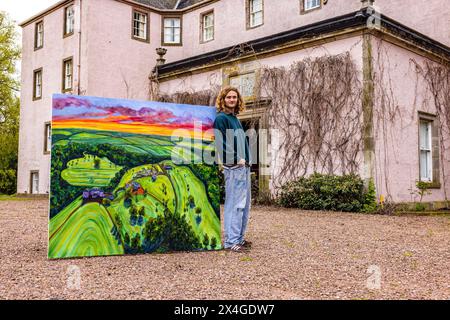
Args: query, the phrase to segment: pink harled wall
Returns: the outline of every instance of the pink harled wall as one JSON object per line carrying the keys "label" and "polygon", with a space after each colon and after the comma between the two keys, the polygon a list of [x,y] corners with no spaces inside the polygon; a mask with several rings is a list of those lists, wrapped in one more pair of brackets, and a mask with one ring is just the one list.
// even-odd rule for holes
{"label": "pink harled wall", "polygon": [[[403,48],[382,41],[377,38],[372,38],[375,80],[374,119],[373,118],[375,144],[373,168],[373,172],[378,198],[382,196],[396,202],[407,202],[418,201],[417,197],[411,196],[411,191],[419,177],[419,156],[418,149],[419,111],[436,114],[436,110],[426,83],[417,74],[413,60],[424,66],[427,59]],[[293,52],[249,62],[256,69],[262,67],[289,66],[292,62],[311,57],[318,57],[322,55],[334,55],[349,51],[362,76],[363,65],[362,52],[362,41],[360,37],[355,37],[312,48]],[[219,84],[224,74],[222,68],[213,71],[187,76],[161,83],[160,88],[163,93],[172,93],[185,90],[196,91],[210,88],[210,84]],[[443,201],[450,192],[450,155],[448,151],[443,155],[445,160],[441,164],[440,175],[441,189],[431,189],[432,194],[424,197],[423,201]],[[360,167],[359,174],[365,178],[368,174],[364,169],[364,160],[362,154],[358,160]],[[276,175],[279,169],[275,156],[270,163],[272,175]],[[450,148],[450,140],[446,139],[446,148]],[[275,150],[271,150],[274,156]]]}
{"label": "pink harled wall", "polygon": [[436,40],[450,47],[450,30],[449,26],[450,22],[450,8],[448,0],[376,0],[374,4],[378,11],[387,16]]}
{"label": "pink harled wall", "polygon": [[[436,108],[431,93],[422,77],[417,73],[415,62],[424,67],[425,63],[429,60],[412,52],[378,39],[374,37],[373,42],[375,81],[376,88],[374,118],[375,148],[375,172],[377,193],[386,197],[390,195],[394,201],[410,202],[420,200],[412,195],[410,189],[415,189],[415,184],[419,177],[419,111],[434,115],[436,115]],[[431,189],[432,194],[424,197],[423,201],[440,201],[445,200],[445,194],[450,195],[450,139],[444,131],[438,134],[443,135],[446,152],[442,154],[444,161],[440,163],[440,177],[441,189]]]}
{"label": "pink harled wall", "polygon": [[[133,1],[99,0],[74,0],[75,10],[75,33],[63,39],[62,32],[64,7],[52,8],[42,15],[44,22],[44,48],[36,51],[33,47],[35,20],[28,21],[23,28],[22,76],[18,187],[18,193],[29,192],[30,171],[39,169],[40,177],[39,193],[48,193],[50,156],[44,153],[44,124],[51,120],[51,94],[61,92],[62,60],[73,56],[74,72],[74,94],[80,84],[80,94],[117,98],[148,99],[149,83],[148,77],[156,63],[156,48],[161,47],[161,16],[167,13],[143,7]],[[358,10],[361,6],[360,0],[331,0],[320,9],[300,14],[300,0],[264,0],[264,25],[247,31],[244,0],[223,0],[182,12],[183,18],[183,47],[166,47],[168,51],[165,57],[168,63],[260,38]],[[450,18],[450,8],[442,0],[396,1],[376,0],[375,3],[383,13],[450,46],[450,30],[447,25]],[[161,88],[168,93],[181,91],[183,87],[200,89],[222,84],[222,71],[218,70],[186,78],[183,84],[180,78],[163,84]],[[150,43],[131,40],[132,13],[133,6],[149,12]],[[215,16],[215,36],[213,41],[200,44],[200,14],[214,8]],[[291,53],[261,60],[264,65],[285,65],[309,55],[320,55],[322,48]],[[32,101],[33,70],[43,67],[43,99]],[[344,52],[351,47],[350,40],[342,40],[321,47],[336,53]],[[360,53],[355,53],[355,61],[361,61]],[[60,4],[70,4],[61,0]]]}
{"label": "pink harled wall", "polygon": [[[22,35],[21,93],[19,153],[18,170],[18,193],[30,193],[30,171],[39,171],[39,194],[48,193],[49,185],[50,155],[44,153],[44,135],[45,123],[51,121],[52,94],[62,92],[62,69],[63,59],[73,56],[74,88],[79,80],[78,70],[79,58],[78,50],[79,38],[79,19],[75,19],[75,31],[73,35],[63,38],[63,17],[64,7],[44,16],[44,48],[34,51],[34,33],[35,23],[30,24],[23,28]],[[42,68],[43,83],[42,94],[42,99],[33,101],[33,70]],[[80,13],[79,0],[74,1],[76,18]]]}
{"label": "pink harled wall", "polygon": [[[190,56],[204,53],[256,39],[272,34],[278,33],[323,20],[328,18],[345,14],[358,10],[361,6],[360,0],[336,0],[330,1],[319,10],[313,10],[305,14],[300,14],[300,1],[284,0],[271,1],[267,0],[264,1],[264,24],[252,29],[247,29],[246,24],[245,0],[227,0],[225,1],[219,1],[193,11],[186,13],[183,17],[184,30],[183,35],[184,39],[183,56]],[[199,27],[201,14],[214,9],[215,27],[215,40],[205,43],[199,43],[200,34]]]}
{"label": "pink harled wall", "polygon": [[[362,4],[360,0],[331,0],[320,9],[310,11],[304,14],[300,14],[300,0],[264,0],[264,24],[252,29],[247,29],[246,23],[245,0],[222,0],[183,14],[183,47],[166,47],[168,51],[166,57],[168,63],[188,57],[205,53],[303,26],[359,10]],[[448,27],[450,20],[450,8],[444,0],[376,0],[374,4],[377,10],[399,22],[445,44],[450,45],[450,31]],[[215,40],[205,43],[200,43],[200,15],[214,9],[215,25]],[[160,22],[154,22],[155,27]]]}
{"label": "pink harled wall", "polygon": [[[349,52],[357,70],[360,70],[360,78],[362,81],[362,68],[363,64],[362,45],[362,39],[358,36],[337,41],[319,46],[256,60],[241,64],[241,68],[245,64],[249,70],[254,69],[279,67],[283,66],[287,67],[294,62],[309,58],[313,58],[328,55],[337,55]],[[187,76],[181,76],[176,79],[160,83],[160,89],[162,93],[172,93],[180,91],[198,91],[208,89],[214,84],[220,85],[223,77],[227,77],[224,73],[224,69],[216,69],[218,70]],[[275,143],[273,143],[269,152],[272,156],[270,158],[270,176],[277,176],[280,169],[280,157],[284,157],[283,152],[279,152]],[[362,153],[358,160],[360,167],[359,174],[364,177],[364,171]],[[275,189],[272,180],[270,180],[272,192]],[[308,173],[313,173],[311,167]],[[277,137],[282,140],[282,135]]]}
{"label": "pink harled wall", "polygon": [[157,56],[155,49],[161,45],[161,16],[148,10],[150,25],[150,43],[144,42],[132,39],[131,34],[132,6],[117,1],[105,0],[88,0],[85,9],[89,13],[89,17],[84,23],[84,29],[88,34],[88,41],[85,50],[87,57],[88,82],[81,85],[87,89],[85,95],[91,95],[114,98],[143,99],[148,99],[149,82],[148,78],[156,62]]}

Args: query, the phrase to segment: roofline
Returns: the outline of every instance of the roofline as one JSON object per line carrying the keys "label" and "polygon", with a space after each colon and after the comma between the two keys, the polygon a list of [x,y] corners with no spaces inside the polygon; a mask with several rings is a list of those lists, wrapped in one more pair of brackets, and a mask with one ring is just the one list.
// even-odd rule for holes
{"label": "roofline", "polygon": [[[244,44],[253,49],[255,55],[268,50],[299,39],[311,39],[329,33],[347,30],[353,28],[358,28],[370,30],[368,24],[373,16],[373,12],[368,13],[367,9],[362,9],[355,12],[325,20],[290,30],[250,41]],[[450,61],[450,49],[449,47],[386,16],[380,14],[381,27],[402,38],[403,39],[412,41],[416,46],[424,48],[444,57]],[[158,76],[190,69],[204,65],[220,61],[225,62],[236,58],[236,55],[230,55],[230,51],[237,46],[231,46],[203,54],[165,64],[157,67]],[[241,56],[246,57],[245,53]]]}
{"label": "roofline", "polygon": [[[182,9],[175,9],[179,4],[179,0],[174,9],[162,9],[147,5],[131,0],[114,0],[116,1],[124,3],[137,7],[145,8],[155,12],[163,14],[168,13],[183,13],[191,11],[198,7],[201,7],[221,0],[205,0],[194,4],[189,6]],[[45,16],[59,9],[69,3],[75,0],[61,0],[61,1],[27,19],[18,25],[23,28],[33,22],[41,19]]]}
{"label": "roofline", "polygon": [[48,8],[40,12],[20,23],[19,22],[19,26],[23,28],[24,27],[34,21],[39,20],[44,16],[50,14],[50,13],[59,9],[69,3],[75,1],[73,0],[62,0]]}

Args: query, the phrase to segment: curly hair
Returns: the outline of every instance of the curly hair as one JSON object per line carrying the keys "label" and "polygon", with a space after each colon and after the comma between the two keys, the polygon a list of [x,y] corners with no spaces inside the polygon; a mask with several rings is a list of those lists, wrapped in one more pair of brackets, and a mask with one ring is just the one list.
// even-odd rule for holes
{"label": "curly hair", "polygon": [[235,108],[235,114],[239,114],[239,113],[244,111],[244,102],[242,97],[238,89],[234,87],[230,86],[225,86],[220,92],[216,100],[217,113],[218,112],[223,112],[225,108],[225,98],[230,91],[233,91],[237,93],[238,98],[238,102]]}

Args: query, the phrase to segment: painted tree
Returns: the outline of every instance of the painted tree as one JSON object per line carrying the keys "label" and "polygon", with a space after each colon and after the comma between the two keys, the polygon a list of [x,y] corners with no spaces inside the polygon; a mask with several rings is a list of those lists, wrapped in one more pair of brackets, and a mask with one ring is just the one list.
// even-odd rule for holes
{"label": "painted tree", "polygon": [[95,156],[94,163],[94,168],[96,169],[100,169],[100,159],[96,157]]}
{"label": "painted tree", "polygon": [[211,248],[211,249],[215,249],[217,246],[217,241],[216,237],[212,237],[211,240],[210,244]]}
{"label": "painted tree", "polygon": [[204,237],[203,242],[204,247],[207,248],[209,246],[210,242],[210,240],[208,234],[205,233]]}
{"label": "painted tree", "polygon": [[10,194],[15,192],[16,187],[17,162],[19,127],[19,101],[17,94],[19,91],[19,83],[16,78],[16,71],[15,64],[20,57],[20,50],[17,44],[17,36],[14,24],[10,19],[5,12],[0,12],[0,194],[5,193]]}
{"label": "painted tree", "polygon": [[144,217],[145,215],[145,207],[143,206],[139,208],[138,213],[139,216]]}

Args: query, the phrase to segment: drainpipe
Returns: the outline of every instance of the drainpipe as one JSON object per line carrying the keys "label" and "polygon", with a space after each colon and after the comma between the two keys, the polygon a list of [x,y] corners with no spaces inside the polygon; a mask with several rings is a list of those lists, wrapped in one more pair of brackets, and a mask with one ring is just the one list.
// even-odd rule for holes
{"label": "drainpipe", "polygon": [[82,25],[82,0],[79,0],[80,6],[80,22],[78,36],[79,43],[78,62],[78,67],[77,65],[78,71],[78,78],[77,91],[77,95],[80,95],[81,91],[81,85],[80,87],[81,79],[81,46],[82,42],[81,39],[82,31],[81,33]]}

